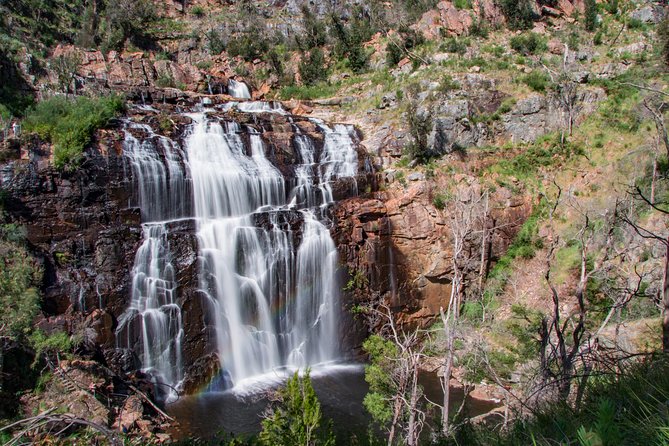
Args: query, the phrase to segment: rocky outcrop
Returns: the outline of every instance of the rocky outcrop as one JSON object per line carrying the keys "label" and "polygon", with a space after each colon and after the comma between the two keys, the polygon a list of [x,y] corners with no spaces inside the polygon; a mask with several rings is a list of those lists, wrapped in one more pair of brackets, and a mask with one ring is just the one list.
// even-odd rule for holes
{"label": "rocky outcrop", "polygon": [[[450,1],[440,1],[435,8],[423,14],[422,18],[412,27],[423,34],[426,39],[437,39],[444,35],[467,35],[473,24],[479,21],[489,27],[497,27],[506,24],[506,19],[498,2],[491,0],[473,0],[471,9],[459,9]],[[554,17],[571,16],[577,13],[582,14],[585,10],[584,0],[559,0],[548,5],[541,1],[537,0],[534,5],[534,9],[537,21],[543,17]],[[644,10],[640,15],[645,18],[653,16],[654,12],[648,12]]]}
{"label": "rocky outcrop", "polygon": [[[547,133],[568,128],[569,112],[557,97],[532,95],[518,101],[511,111],[502,117],[504,131],[512,142],[530,142]],[[594,112],[597,106],[606,96],[604,90],[600,88],[584,89],[577,92],[572,109],[573,124],[578,125],[585,117]]]}
{"label": "rocky outcrop", "polygon": [[[440,308],[447,305],[452,274],[452,223],[448,209],[438,210],[432,202],[436,192],[433,184],[418,177],[400,189],[374,193],[370,197],[350,199],[337,204],[334,211],[336,225],[334,235],[342,260],[348,267],[351,299],[383,298],[397,309],[401,309],[405,320],[426,321],[437,315]],[[515,196],[509,189],[499,188],[490,197],[491,207],[490,226],[500,229],[493,231],[487,256],[490,263],[503,254],[532,209],[532,200],[526,196]],[[462,176],[454,179],[461,187],[474,188],[479,187],[473,178]]]}

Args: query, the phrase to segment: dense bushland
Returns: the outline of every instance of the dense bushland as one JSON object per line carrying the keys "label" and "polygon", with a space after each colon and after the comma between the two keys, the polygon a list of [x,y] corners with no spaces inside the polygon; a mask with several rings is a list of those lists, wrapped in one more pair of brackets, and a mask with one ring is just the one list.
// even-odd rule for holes
{"label": "dense bushland", "polygon": [[54,144],[54,165],[60,169],[75,169],[81,160],[85,148],[91,141],[95,131],[107,125],[111,119],[123,110],[125,102],[119,97],[114,96],[97,98],[77,97],[72,99],[62,96],[55,96],[39,103],[29,111],[24,122],[25,131],[35,133]]}

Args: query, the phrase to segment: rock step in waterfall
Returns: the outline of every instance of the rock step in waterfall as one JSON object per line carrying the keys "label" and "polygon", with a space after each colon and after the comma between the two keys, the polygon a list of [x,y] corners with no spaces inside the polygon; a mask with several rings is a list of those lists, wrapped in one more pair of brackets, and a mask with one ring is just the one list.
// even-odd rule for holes
{"label": "rock step in waterfall", "polygon": [[[133,348],[144,370],[169,387],[177,389],[185,376],[180,350],[184,332],[175,271],[170,252],[170,222],[186,219],[195,220],[199,254],[199,289],[206,297],[206,315],[214,329],[220,368],[228,387],[283,367],[303,367],[339,359],[342,354],[338,342],[339,288],[336,283],[337,251],[328,229],[327,207],[333,202],[332,183],[342,179],[354,179],[358,172],[357,140],[352,126],[338,125],[331,127],[320,121],[311,120],[323,137],[317,148],[314,139],[292,123],[296,161],[291,174],[285,174],[273,162],[260,129],[222,118],[211,110],[186,114],[192,121],[182,146],[166,137],[157,135],[146,125],[127,122],[124,154],[134,174],[137,204],[142,214],[143,241],[136,254],[132,275],[132,302],[118,323],[117,340],[119,347]],[[254,112],[273,110],[286,114],[274,104],[251,102]],[[243,103],[229,103],[218,108],[225,110]]]}

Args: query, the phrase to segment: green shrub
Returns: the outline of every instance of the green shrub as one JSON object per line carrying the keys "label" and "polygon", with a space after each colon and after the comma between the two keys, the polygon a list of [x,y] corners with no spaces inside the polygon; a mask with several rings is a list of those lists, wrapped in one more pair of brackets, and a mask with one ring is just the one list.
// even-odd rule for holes
{"label": "green shrub", "polygon": [[500,4],[502,11],[506,18],[509,26],[512,29],[527,29],[531,28],[535,17],[531,0],[500,0],[499,4]]}
{"label": "green shrub", "polygon": [[266,31],[259,25],[255,24],[244,30],[240,35],[229,41],[227,45],[228,54],[233,57],[238,56],[249,62],[262,57],[269,49],[270,45],[269,40],[265,37]]}
{"label": "green shrub", "polygon": [[191,8],[191,14],[199,18],[203,17],[205,15],[205,11],[203,7],[199,5],[196,5]]}
{"label": "green shrub", "polygon": [[439,91],[443,93],[450,92],[448,91],[456,90],[460,88],[460,84],[449,74],[445,74],[442,78],[439,84]]}
{"label": "green shrub", "polygon": [[337,84],[319,83],[314,85],[289,85],[282,87],[278,94],[279,98],[284,100],[291,99],[310,100],[320,98],[329,97],[335,94],[339,88]]}
{"label": "green shrub", "polygon": [[615,373],[594,372],[584,385],[582,402],[575,406],[566,401],[551,401],[540,405],[533,411],[533,415],[516,420],[509,428],[501,432],[482,425],[459,430],[455,435],[457,443],[475,446],[494,445],[501,446],[532,445],[578,445],[582,446],[609,445],[666,445],[669,439],[665,403],[669,398],[669,366],[664,356],[649,356],[633,362],[624,362]]}
{"label": "green shrub", "polygon": [[528,33],[515,36],[510,39],[510,45],[513,50],[524,55],[530,55],[539,54],[547,50],[547,46],[546,41],[541,36],[533,32]]}
{"label": "green shrub", "polygon": [[287,382],[285,386],[278,391],[279,402],[274,404],[269,414],[262,422],[262,430],[259,435],[261,446],[292,445],[334,446],[335,440],[331,424],[323,419],[320,403],[314,390],[307,370],[305,377],[299,377],[297,372]]}
{"label": "green shrub", "polygon": [[474,20],[469,30],[469,35],[474,37],[478,37],[482,38],[487,39],[489,35],[489,27],[483,19]]}
{"label": "green shrub", "polygon": [[36,364],[44,354],[48,356],[58,354],[63,355],[67,355],[72,352],[74,345],[72,338],[66,333],[61,331],[46,335],[42,330],[36,330],[30,337],[30,341],[35,352],[35,358]]}
{"label": "green shrub", "polygon": [[308,53],[303,55],[298,68],[302,82],[306,85],[311,86],[326,79],[328,75],[324,54],[320,48],[314,48]]}
{"label": "green shrub", "polygon": [[386,61],[389,67],[392,67],[397,65],[401,59],[408,55],[407,52],[424,43],[424,37],[413,29],[403,26],[398,30],[399,38],[395,36],[390,39],[386,48]]}
{"label": "green shrub", "polygon": [[362,44],[370,39],[372,35],[371,31],[373,28],[368,21],[363,20],[364,13],[361,10],[355,9],[350,25],[346,26],[337,13],[333,13],[330,18],[330,34],[335,43],[333,48],[332,55],[333,59],[345,60],[347,67],[351,69],[354,73],[360,73],[366,70],[369,55]]}
{"label": "green shrub", "polygon": [[585,29],[590,32],[592,32],[597,28],[598,22],[597,20],[598,12],[596,0],[585,0]]}
{"label": "green shrub", "polygon": [[629,18],[628,21],[627,25],[630,30],[641,30],[646,29],[646,24],[642,21],[638,19],[634,18]]}
{"label": "green shrub", "polygon": [[57,168],[62,169],[76,168],[82,157],[84,150],[91,140],[95,131],[107,125],[109,121],[124,109],[124,102],[119,96],[113,96],[97,98],[78,97],[74,99],[69,99],[62,96],[56,96],[39,103],[29,111],[24,123],[24,131],[35,133],[54,144],[54,163]]}
{"label": "green shrub", "polygon": [[669,16],[663,19],[658,26],[656,32],[656,39],[659,52],[663,61],[665,65],[669,65]]}
{"label": "green shrub", "polygon": [[21,227],[14,224],[2,224],[0,228],[0,253],[3,259],[3,266],[0,270],[0,305],[3,309],[0,313],[0,336],[7,336],[18,340],[28,335],[32,329],[32,323],[39,311],[40,296],[38,290],[42,277],[42,270],[38,262],[29,254],[24,245],[25,235],[25,230]]}
{"label": "green shrub", "polygon": [[439,194],[435,194],[432,200],[433,205],[436,209],[441,210],[445,209],[448,199],[448,195],[441,193],[437,193]]}
{"label": "green shrub", "polygon": [[316,16],[307,3],[306,3],[301,6],[302,22],[304,32],[301,36],[296,36],[297,46],[304,51],[308,51],[315,48],[325,45],[327,37],[325,22],[317,18]]}
{"label": "green shrub", "polygon": [[440,49],[447,52],[462,55],[464,55],[466,52],[470,43],[468,39],[463,39],[455,37],[451,37],[445,42],[441,45]]}
{"label": "green shrub", "polygon": [[593,38],[593,44],[596,46],[598,46],[602,44],[603,42],[603,34],[600,29],[600,31],[597,32]]}
{"label": "green shrub", "polygon": [[529,87],[534,91],[539,92],[545,92],[550,81],[549,77],[546,73],[536,70],[523,77],[522,81]]}
{"label": "green shrub", "polygon": [[613,15],[614,15],[618,14],[619,10],[619,0],[609,0],[606,4],[606,8],[609,13]]}
{"label": "green shrub", "polygon": [[158,19],[153,2],[149,0],[118,0],[113,3],[109,3],[104,11],[103,18],[103,49],[112,49],[121,50],[128,39],[137,46],[144,46],[145,41],[150,39],[147,35],[147,28]]}
{"label": "green shrub", "polygon": [[224,51],[225,51],[226,47],[225,40],[222,35],[222,34],[213,29],[212,29],[205,33],[207,39],[209,51],[213,54],[219,54]]}
{"label": "green shrub", "polygon": [[458,9],[472,9],[472,1],[470,0],[454,0],[453,5]]}

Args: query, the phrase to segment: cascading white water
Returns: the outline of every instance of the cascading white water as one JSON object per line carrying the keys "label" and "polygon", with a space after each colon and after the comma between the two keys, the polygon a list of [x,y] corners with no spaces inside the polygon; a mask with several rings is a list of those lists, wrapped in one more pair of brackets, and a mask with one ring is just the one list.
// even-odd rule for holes
{"label": "cascading white water", "polygon": [[[198,220],[198,233],[203,264],[201,287],[207,293],[217,317],[217,339],[221,365],[234,382],[265,373],[282,366],[302,367],[336,359],[339,355],[336,332],[339,301],[335,279],[337,252],[328,230],[316,217],[310,206],[325,204],[329,198],[321,192],[321,201],[316,203],[314,190],[350,171],[338,164],[351,161],[332,145],[321,154],[330,166],[326,168],[327,174],[318,175],[313,144],[308,144],[306,136],[295,138],[304,164],[297,166],[297,186],[291,191],[277,168],[266,157],[261,135],[247,128],[250,148],[246,149],[239,125],[210,120],[201,114],[192,116],[196,123],[186,143],[193,183],[195,214]],[[288,229],[287,216],[298,211],[303,219],[301,236]],[[351,139],[339,148],[341,152],[355,151]],[[263,215],[267,217],[265,227],[257,225],[256,220]],[[301,199],[289,200],[299,195]]]}
{"label": "cascading white water", "polygon": [[247,85],[243,82],[237,81],[233,79],[228,79],[228,94],[234,98],[241,99],[251,99],[251,95]]}
{"label": "cascading white water", "polygon": [[[185,216],[188,212],[186,208],[186,177],[182,152],[177,144],[167,138],[155,135],[149,126],[129,122],[125,132],[124,153],[132,168],[137,182],[137,198],[142,217],[143,241],[136,254],[132,273],[131,304],[120,318],[117,330],[117,341],[120,347],[133,348],[141,361],[143,370],[154,374],[157,380],[170,386],[166,392],[168,400],[174,395],[183,377],[181,346],[184,334],[180,308],[177,303],[175,272],[172,263],[168,235],[168,222]],[[145,134],[142,142],[132,135],[130,128]]]}
{"label": "cascading white water", "polygon": [[[267,157],[262,135],[252,127],[223,121],[202,112],[187,114],[194,121],[185,141],[185,152],[173,141],[154,134],[148,126],[128,123],[124,147],[125,155],[132,167],[137,184],[136,194],[142,217],[143,241],[136,254],[132,275],[132,297],[129,309],[120,317],[117,340],[120,347],[134,348],[144,370],[151,371],[161,381],[177,389],[183,378],[181,349],[184,333],[169,240],[171,224],[179,219],[192,218],[196,221],[201,270],[199,280],[201,291],[209,298],[208,319],[215,321],[217,348],[222,369],[232,385],[283,367],[304,367],[338,359],[341,354],[337,340],[337,323],[340,303],[336,281],[337,251],[325,223],[327,206],[333,201],[332,181],[356,176],[358,164],[352,127],[338,125],[332,128],[319,121],[313,121],[323,135],[323,148],[317,149],[312,139],[293,124],[298,162],[294,167],[295,176],[285,177]],[[266,111],[285,113],[283,109],[264,103],[244,102],[232,106],[249,105],[249,112]]]}

